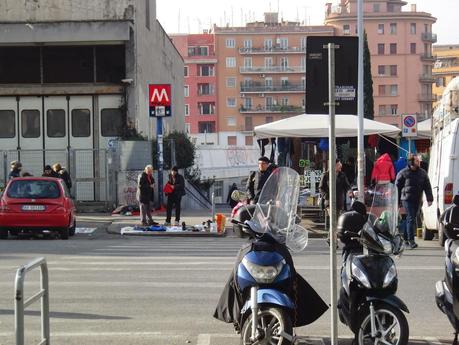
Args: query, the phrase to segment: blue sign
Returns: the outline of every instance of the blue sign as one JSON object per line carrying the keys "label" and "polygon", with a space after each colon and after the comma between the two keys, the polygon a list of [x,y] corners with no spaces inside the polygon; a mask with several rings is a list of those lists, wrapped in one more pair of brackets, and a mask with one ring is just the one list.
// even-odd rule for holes
{"label": "blue sign", "polygon": [[416,121],[416,119],[412,116],[406,116],[404,120],[404,125],[407,127],[413,127],[415,125]]}

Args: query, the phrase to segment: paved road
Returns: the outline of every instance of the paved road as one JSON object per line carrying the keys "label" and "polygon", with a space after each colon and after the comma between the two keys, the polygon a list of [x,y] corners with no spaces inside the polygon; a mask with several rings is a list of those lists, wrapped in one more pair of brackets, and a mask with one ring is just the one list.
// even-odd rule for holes
{"label": "paved road", "polygon": [[[29,239],[0,241],[0,345],[13,345],[13,283],[15,272],[18,266],[37,256],[45,256],[49,264],[50,279],[52,344],[81,345],[91,344],[136,345],[169,345],[182,344],[211,345],[237,345],[239,341],[231,326],[213,319],[211,315],[224,283],[232,267],[235,254],[243,241],[236,238],[167,238],[123,237],[107,234],[101,228],[92,234],[78,234],[68,241],[48,239]],[[439,345],[452,342],[452,330],[445,317],[437,308],[434,301],[434,284],[443,274],[443,252],[436,242],[426,243],[418,249],[407,253],[397,262],[400,280],[399,295],[406,303],[412,312],[408,315],[412,343]],[[311,239],[306,252],[294,255],[296,267],[322,295],[325,300],[329,299],[328,247],[322,239]],[[330,317],[328,313],[312,325],[297,329],[297,334],[308,337],[312,344],[328,344]],[[27,315],[27,344],[38,343],[39,327],[38,308],[34,307]],[[31,274],[27,282],[27,294],[38,288],[38,274]],[[339,334],[345,344],[350,344],[350,332],[340,324]]]}

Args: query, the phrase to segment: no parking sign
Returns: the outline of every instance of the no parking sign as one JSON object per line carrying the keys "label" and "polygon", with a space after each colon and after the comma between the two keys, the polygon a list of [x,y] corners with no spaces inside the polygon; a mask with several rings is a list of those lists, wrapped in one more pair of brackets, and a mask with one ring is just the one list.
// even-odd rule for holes
{"label": "no parking sign", "polygon": [[402,115],[402,136],[405,137],[416,137],[417,135],[417,119],[416,115]]}

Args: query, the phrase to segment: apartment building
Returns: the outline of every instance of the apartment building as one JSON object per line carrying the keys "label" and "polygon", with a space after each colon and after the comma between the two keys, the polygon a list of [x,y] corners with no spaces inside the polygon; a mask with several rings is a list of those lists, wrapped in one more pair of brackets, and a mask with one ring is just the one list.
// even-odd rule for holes
{"label": "apartment building", "polygon": [[[429,13],[418,11],[416,5],[412,4],[408,12],[402,9],[408,3],[401,0],[364,0],[364,27],[367,34],[371,58],[375,119],[387,123],[400,126],[402,114],[418,114],[418,119],[422,120],[431,116],[433,103],[436,99],[432,93],[432,85],[435,81],[432,71],[432,67],[435,59],[432,53],[432,44],[436,42],[436,34],[432,33],[432,25],[437,20]],[[332,26],[336,29],[337,35],[357,35],[357,0],[341,0],[337,5],[326,4],[325,24]]]}
{"label": "apartment building", "polygon": [[217,71],[217,94],[218,132],[220,145],[230,146],[251,146],[255,144],[252,131],[255,126],[275,121],[304,112],[306,59],[305,61],[306,37],[310,35],[334,35],[334,28],[330,26],[304,26],[297,22],[278,21],[278,13],[265,13],[264,21],[249,23],[244,27],[214,27],[216,54],[218,58]]}
{"label": "apartment building", "polygon": [[[433,48],[433,53],[436,60],[434,64],[433,73],[435,80],[432,91],[435,96],[437,102],[441,100],[444,89],[446,86],[454,77],[459,76],[459,45],[435,45]],[[434,106],[437,104],[435,102]]]}
{"label": "apartment building", "polygon": [[217,59],[215,53],[214,35],[207,32],[202,34],[175,34],[170,36],[174,44],[177,48],[184,60],[184,98],[185,106],[184,110],[186,131],[191,137],[196,139],[196,144],[213,145],[218,144],[217,130],[218,126],[216,80],[216,67]]}

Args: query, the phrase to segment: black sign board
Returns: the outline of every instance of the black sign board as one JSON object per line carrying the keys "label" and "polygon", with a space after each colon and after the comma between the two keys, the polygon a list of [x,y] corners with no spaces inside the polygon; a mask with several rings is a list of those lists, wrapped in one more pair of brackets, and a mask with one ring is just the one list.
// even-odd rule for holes
{"label": "black sign board", "polygon": [[335,114],[357,114],[357,96],[358,74],[358,37],[324,36],[312,36],[307,37],[306,58],[306,113],[311,114],[329,114],[328,103],[328,43],[333,43],[339,46],[335,51],[335,101],[336,103]]}

